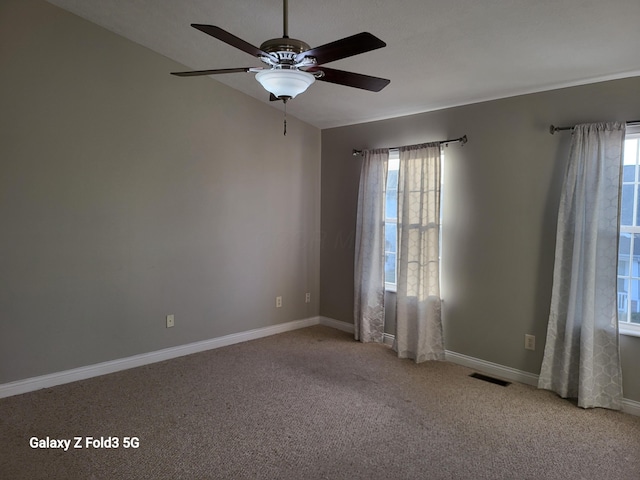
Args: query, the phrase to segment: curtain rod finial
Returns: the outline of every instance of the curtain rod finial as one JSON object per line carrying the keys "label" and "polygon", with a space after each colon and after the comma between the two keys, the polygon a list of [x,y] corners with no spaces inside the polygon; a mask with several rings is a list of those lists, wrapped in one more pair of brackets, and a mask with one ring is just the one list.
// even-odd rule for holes
{"label": "curtain rod finial", "polygon": [[549,133],[553,135],[556,131],[556,128],[552,123],[549,128]]}

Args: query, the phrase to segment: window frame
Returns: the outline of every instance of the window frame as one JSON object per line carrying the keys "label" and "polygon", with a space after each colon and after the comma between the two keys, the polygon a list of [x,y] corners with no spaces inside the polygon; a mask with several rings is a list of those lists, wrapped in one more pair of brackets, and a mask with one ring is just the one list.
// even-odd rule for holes
{"label": "window frame", "polygon": [[[620,250],[618,251],[616,268],[617,272],[616,281],[618,286],[620,281],[631,283],[635,278],[640,289],[640,271],[634,276],[633,260],[634,243],[640,240],[640,171],[640,127],[628,127],[625,139],[625,144],[627,140],[633,139],[637,141],[634,175],[633,181],[624,181],[624,158],[621,172],[620,211],[620,237],[625,234],[630,235],[629,254],[629,264],[625,275],[620,276],[621,254]],[[633,201],[632,222],[637,225],[622,225],[622,187],[626,185],[631,185],[634,187],[633,192]],[[627,302],[626,320],[620,320],[621,309],[617,308],[618,315],[617,319],[618,323],[618,329],[620,334],[640,337],[640,323],[631,323],[631,318],[632,310]],[[618,300],[620,297],[620,292],[618,292]],[[627,288],[628,295],[630,288]],[[638,237],[634,237],[637,233]]]}
{"label": "window frame", "polygon": [[[386,199],[387,197],[389,173],[390,171],[394,170],[399,172],[399,149],[390,149],[389,152],[387,174],[385,181],[385,208],[384,206],[385,214],[385,268],[386,266],[387,253],[391,253],[395,255],[395,282],[387,282],[386,273],[386,267],[385,270],[385,291],[393,292],[397,291],[397,227],[398,223],[397,212],[397,208],[395,218],[387,217],[387,203]],[[386,247],[386,228],[387,224],[396,224],[396,239],[395,252],[388,251]],[[398,187],[397,180],[397,175],[395,188],[396,192],[396,208],[398,199],[397,196]],[[391,168],[392,164],[395,168]]]}

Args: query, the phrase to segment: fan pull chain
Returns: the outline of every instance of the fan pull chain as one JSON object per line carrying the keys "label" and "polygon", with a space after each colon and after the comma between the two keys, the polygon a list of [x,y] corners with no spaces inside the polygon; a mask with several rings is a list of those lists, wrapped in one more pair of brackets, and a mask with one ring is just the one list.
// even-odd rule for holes
{"label": "fan pull chain", "polygon": [[287,130],[286,110],[287,105],[287,98],[283,99],[284,107],[284,130],[283,135],[286,136]]}

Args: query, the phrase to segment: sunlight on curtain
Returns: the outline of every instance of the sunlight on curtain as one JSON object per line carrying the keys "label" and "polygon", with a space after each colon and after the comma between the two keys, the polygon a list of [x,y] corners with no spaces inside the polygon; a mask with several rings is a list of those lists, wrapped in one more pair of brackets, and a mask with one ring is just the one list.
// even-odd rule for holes
{"label": "sunlight on curtain", "polygon": [[579,406],[586,408],[599,407],[618,409],[622,408],[622,381],[619,354],[616,287],[618,243],[620,175],[626,123],[581,124],[574,128],[570,155],[559,208],[555,261],[550,314],[543,362],[539,379],[539,388],[552,390],[565,398],[577,398]]}
{"label": "sunlight on curtain", "polygon": [[428,360],[444,360],[444,355],[439,284],[439,236],[441,156],[439,143],[433,143],[400,148],[400,160],[398,182],[398,263],[397,286],[396,319],[397,324],[394,348],[400,358],[412,358],[418,363]]}
{"label": "sunlight on curtain", "polygon": [[384,305],[384,275],[385,253],[384,249],[385,187],[389,153],[388,148],[364,152],[359,188],[356,233],[354,276],[354,327],[355,339],[364,342],[383,342],[385,312]]}

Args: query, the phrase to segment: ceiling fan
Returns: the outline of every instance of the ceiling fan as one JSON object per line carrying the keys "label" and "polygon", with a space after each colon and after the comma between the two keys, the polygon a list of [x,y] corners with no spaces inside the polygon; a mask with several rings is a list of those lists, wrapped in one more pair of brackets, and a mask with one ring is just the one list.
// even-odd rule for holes
{"label": "ceiling fan", "polygon": [[316,80],[378,92],[389,84],[391,80],[324,67],[324,64],[384,47],[385,43],[370,33],[364,32],[314,48],[300,40],[288,38],[288,0],[283,0],[283,37],[265,41],[259,48],[216,26],[201,24],[192,24],[191,26],[211,36],[260,59],[267,67],[248,67],[176,72],[170,74],[182,77],[248,72],[254,73],[257,80],[270,94],[270,99],[288,101],[304,91]]}

